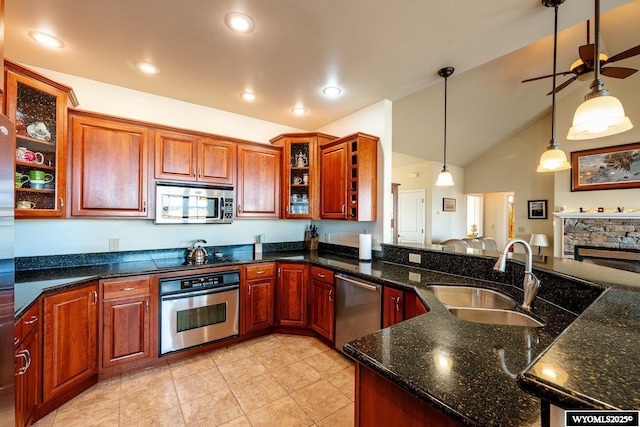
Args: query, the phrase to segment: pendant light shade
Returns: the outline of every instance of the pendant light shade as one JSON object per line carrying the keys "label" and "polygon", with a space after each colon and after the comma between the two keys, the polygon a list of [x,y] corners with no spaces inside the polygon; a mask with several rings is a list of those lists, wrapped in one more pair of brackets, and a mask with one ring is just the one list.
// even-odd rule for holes
{"label": "pendant light shade", "polygon": [[554,43],[552,89],[552,125],[551,138],[548,146],[545,152],[541,156],[539,164],[537,168],[537,172],[554,172],[572,168],[564,152],[558,146],[555,136],[555,116],[556,110],[555,105],[556,83],[557,44],[558,22],[558,6],[566,0],[543,0],[543,5],[550,7],[554,7],[555,20],[554,21]]}
{"label": "pendant light shade", "polygon": [[594,70],[594,79],[590,87],[593,91],[585,96],[585,100],[576,110],[572,125],[567,136],[568,140],[582,140],[598,138],[616,134],[630,130],[633,126],[630,120],[625,114],[623,106],[618,99],[610,95],[608,91],[603,89],[604,82],[599,78],[600,70],[599,38],[600,16],[600,0],[595,0],[595,16],[594,25],[595,29],[594,56],[595,61]]}
{"label": "pendant light shade", "polygon": [[445,67],[438,71],[439,76],[445,78],[445,91],[444,114],[444,161],[442,170],[438,176],[436,181],[435,186],[453,186],[454,184],[453,178],[447,167],[446,162],[446,154],[447,132],[447,79],[452,75],[454,71],[454,67]]}

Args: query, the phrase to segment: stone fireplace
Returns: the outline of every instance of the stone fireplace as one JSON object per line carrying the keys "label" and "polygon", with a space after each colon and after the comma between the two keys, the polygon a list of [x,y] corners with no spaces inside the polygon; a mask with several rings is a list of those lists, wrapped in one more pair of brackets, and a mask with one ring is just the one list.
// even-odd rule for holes
{"label": "stone fireplace", "polygon": [[639,271],[640,257],[640,216],[636,215],[615,216],[604,214],[570,214],[564,213],[560,215],[563,221],[562,254],[563,258],[573,258],[584,261],[635,271]]}

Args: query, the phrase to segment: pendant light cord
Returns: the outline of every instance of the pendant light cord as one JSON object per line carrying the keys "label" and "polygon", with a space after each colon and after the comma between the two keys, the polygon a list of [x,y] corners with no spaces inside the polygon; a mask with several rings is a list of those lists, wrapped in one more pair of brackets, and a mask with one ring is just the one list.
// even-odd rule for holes
{"label": "pendant light cord", "polygon": [[600,86],[599,79],[600,81],[600,69],[599,46],[600,20],[600,0],[595,0],[595,9],[594,30],[595,34],[594,41],[594,77],[596,83],[597,81]]}
{"label": "pendant light cord", "polygon": [[557,148],[556,133],[556,104],[555,100],[556,94],[556,78],[557,56],[557,45],[558,23],[558,5],[554,7],[555,11],[554,32],[554,44],[553,63],[552,86],[553,84],[552,93],[552,132],[551,145]]}
{"label": "pendant light cord", "polygon": [[447,165],[446,158],[447,150],[446,146],[447,142],[447,97],[448,99],[447,92],[447,85],[448,77],[445,77],[445,90],[444,111],[444,164],[443,169],[446,170],[446,163]]}

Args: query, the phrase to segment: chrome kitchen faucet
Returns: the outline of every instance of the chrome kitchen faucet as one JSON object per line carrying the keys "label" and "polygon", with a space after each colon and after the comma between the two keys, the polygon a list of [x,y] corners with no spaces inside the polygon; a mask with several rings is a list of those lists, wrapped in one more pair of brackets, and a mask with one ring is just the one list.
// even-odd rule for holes
{"label": "chrome kitchen faucet", "polygon": [[537,277],[532,272],[532,249],[526,241],[518,238],[512,238],[506,242],[497,261],[494,266],[493,269],[498,271],[505,272],[508,249],[516,243],[520,243],[525,247],[526,260],[523,283],[524,295],[524,300],[521,307],[530,311],[530,306],[534,301],[541,283]]}

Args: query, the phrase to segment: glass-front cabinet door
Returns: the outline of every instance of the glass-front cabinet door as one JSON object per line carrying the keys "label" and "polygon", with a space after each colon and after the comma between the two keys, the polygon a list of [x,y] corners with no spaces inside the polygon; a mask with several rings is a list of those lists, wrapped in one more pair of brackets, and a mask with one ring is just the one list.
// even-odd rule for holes
{"label": "glass-front cabinet door", "polygon": [[15,123],[16,135],[15,178],[15,218],[50,217],[61,217],[65,215],[66,192],[66,166],[67,110],[68,97],[72,90],[49,80],[31,71],[12,63],[8,63],[6,77],[6,111],[9,118]]}

